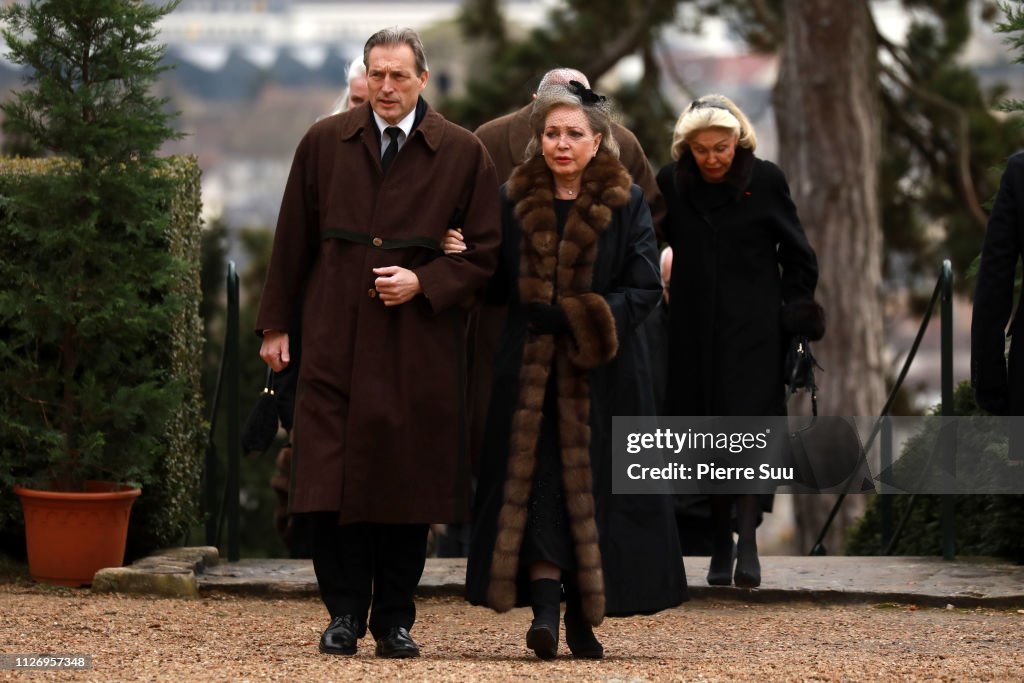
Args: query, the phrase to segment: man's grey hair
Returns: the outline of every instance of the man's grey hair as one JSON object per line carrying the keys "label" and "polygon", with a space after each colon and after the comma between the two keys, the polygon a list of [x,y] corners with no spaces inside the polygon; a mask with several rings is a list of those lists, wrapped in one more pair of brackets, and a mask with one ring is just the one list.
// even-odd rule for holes
{"label": "man's grey hair", "polygon": [[411,28],[394,26],[377,31],[369,38],[364,46],[363,55],[364,67],[369,68],[369,55],[372,48],[379,46],[393,46],[408,45],[414,54],[418,77],[429,70],[422,43],[418,34]]}
{"label": "man's grey hair", "polygon": [[533,134],[525,150],[525,159],[530,159],[541,154],[541,140],[545,127],[548,114],[554,109],[560,107],[567,107],[578,109],[584,113],[594,134],[602,134],[599,150],[606,150],[615,157],[619,157],[619,147],[612,134],[610,108],[606,100],[599,103],[587,104],[567,86],[562,84],[539,87],[530,116],[530,124]]}
{"label": "man's grey hair", "polygon": [[354,59],[350,64],[347,71],[346,86],[341,95],[334,102],[328,116],[344,112],[349,109],[349,103],[351,95],[351,85],[354,80],[366,77],[366,67],[360,60]]}
{"label": "man's grey hair", "polygon": [[552,85],[560,85],[567,86],[569,82],[574,80],[582,83],[585,87],[589,88],[590,84],[585,74],[578,70],[572,68],[560,67],[549,71],[545,73],[537,87],[537,93]]}

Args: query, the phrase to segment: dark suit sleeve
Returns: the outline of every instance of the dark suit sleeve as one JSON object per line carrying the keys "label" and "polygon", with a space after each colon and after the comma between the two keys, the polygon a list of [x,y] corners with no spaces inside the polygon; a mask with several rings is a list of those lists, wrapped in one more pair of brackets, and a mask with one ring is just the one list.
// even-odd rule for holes
{"label": "dark suit sleeve", "polygon": [[1009,390],[1005,352],[1005,337],[1007,324],[1011,313],[1016,265],[1021,255],[1020,233],[1022,226],[1022,209],[1020,202],[1024,197],[1024,155],[1018,153],[1011,158],[1002,177],[1000,187],[989,219],[977,276],[972,320],[971,361],[972,383],[979,406],[991,413],[1003,415],[1009,411]]}
{"label": "dark suit sleeve", "polygon": [[290,330],[295,319],[305,280],[315,261],[319,247],[319,218],[315,168],[316,164],[315,146],[311,133],[307,133],[297,148],[287,182],[278,217],[271,257],[256,323],[256,330]]}
{"label": "dark suit sleeve", "polygon": [[774,214],[776,225],[778,244],[778,260],[782,270],[782,294],[784,303],[788,304],[793,302],[813,299],[818,277],[818,264],[816,255],[807,238],[800,221],[786,180],[781,170],[769,162],[764,162],[774,200]]}

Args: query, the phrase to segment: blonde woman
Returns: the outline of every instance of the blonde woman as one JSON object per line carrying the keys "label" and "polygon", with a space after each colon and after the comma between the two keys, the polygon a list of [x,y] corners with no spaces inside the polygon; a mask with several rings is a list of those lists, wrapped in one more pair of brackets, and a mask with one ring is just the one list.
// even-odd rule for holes
{"label": "blonde woman", "polygon": [[[745,114],[729,99],[720,95],[705,95],[689,105],[677,120],[672,147],[673,162],[660,169],[657,181],[669,207],[664,232],[675,253],[670,286],[669,358],[666,414],[684,416],[785,416],[784,353],[791,336],[819,338],[824,334],[824,312],[813,300],[818,274],[817,258],[805,235],[783,174],[773,163],[755,157],[756,135]],[[711,496],[713,549],[708,577],[709,584],[755,588],[762,582],[755,532],[760,511],[771,507],[771,496]],[[733,527],[739,535],[734,554]]]}

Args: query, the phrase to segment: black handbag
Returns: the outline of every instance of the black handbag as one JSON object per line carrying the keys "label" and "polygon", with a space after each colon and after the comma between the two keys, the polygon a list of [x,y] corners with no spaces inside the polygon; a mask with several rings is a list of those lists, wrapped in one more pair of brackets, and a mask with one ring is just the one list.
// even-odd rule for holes
{"label": "black handbag", "polygon": [[789,348],[785,359],[783,376],[789,388],[789,396],[801,389],[811,390],[813,401],[816,396],[816,390],[814,372],[815,368],[823,370],[816,360],[811,350],[809,339],[805,336],[796,336],[791,339]]}
{"label": "black handbag", "polygon": [[817,387],[814,374],[814,368],[822,369],[812,354],[807,337],[795,337],[792,342],[786,361],[788,391],[787,399],[802,389],[811,393],[812,417],[808,425],[790,433],[789,444],[790,463],[794,470],[795,482],[815,492],[861,492],[875,489],[865,459],[863,446],[855,426],[848,418],[837,416],[818,416]]}
{"label": "black handbag", "polygon": [[244,452],[249,453],[255,452],[262,453],[269,449],[279,431],[279,414],[276,394],[274,388],[274,372],[268,368],[264,387],[251,411],[241,432],[241,444]]}

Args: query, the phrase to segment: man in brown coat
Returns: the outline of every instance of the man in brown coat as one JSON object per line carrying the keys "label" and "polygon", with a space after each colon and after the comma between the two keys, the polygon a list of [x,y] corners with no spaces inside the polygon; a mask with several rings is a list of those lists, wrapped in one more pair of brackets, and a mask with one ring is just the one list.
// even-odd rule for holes
{"label": "man in brown coat", "polygon": [[[363,47],[371,102],[315,123],[299,143],[282,202],[267,278],[256,326],[264,335],[260,356],[277,372],[290,361],[287,331],[302,295],[302,353],[293,432],[292,512],[312,513],[314,570],[331,620],[320,641],[320,652],[352,655],[367,626],[376,640],[379,657],[415,657],[420,653],[409,632],[415,619],[414,593],[424,566],[428,523],[464,521],[468,514],[469,467],[464,409],[464,308],[494,271],[500,235],[498,186],[493,164],[479,140],[430,109],[420,94],[429,76],[420,38],[412,30],[394,28],[375,33]],[[440,245],[449,226],[461,227],[474,248],[459,254],[443,255]]]}
{"label": "man in brown coat", "polygon": [[[469,384],[467,393],[470,417],[471,447],[474,458],[479,458],[492,386],[493,360],[499,344],[505,318],[505,308],[485,305],[474,311],[470,321]],[[485,123],[475,130],[475,134],[483,143],[495,164],[499,183],[505,184],[514,168],[523,162],[525,149],[533,134],[529,122],[532,102],[517,111]],[[620,148],[620,160],[632,176],[633,182],[641,187],[651,211],[656,232],[660,235],[660,226],[665,214],[665,205],[649,162],[636,136],[624,126],[612,122],[613,135]],[[574,79],[589,88],[589,80],[581,71],[568,68],[558,68],[547,72],[540,81],[537,92],[550,85],[566,85]]]}

